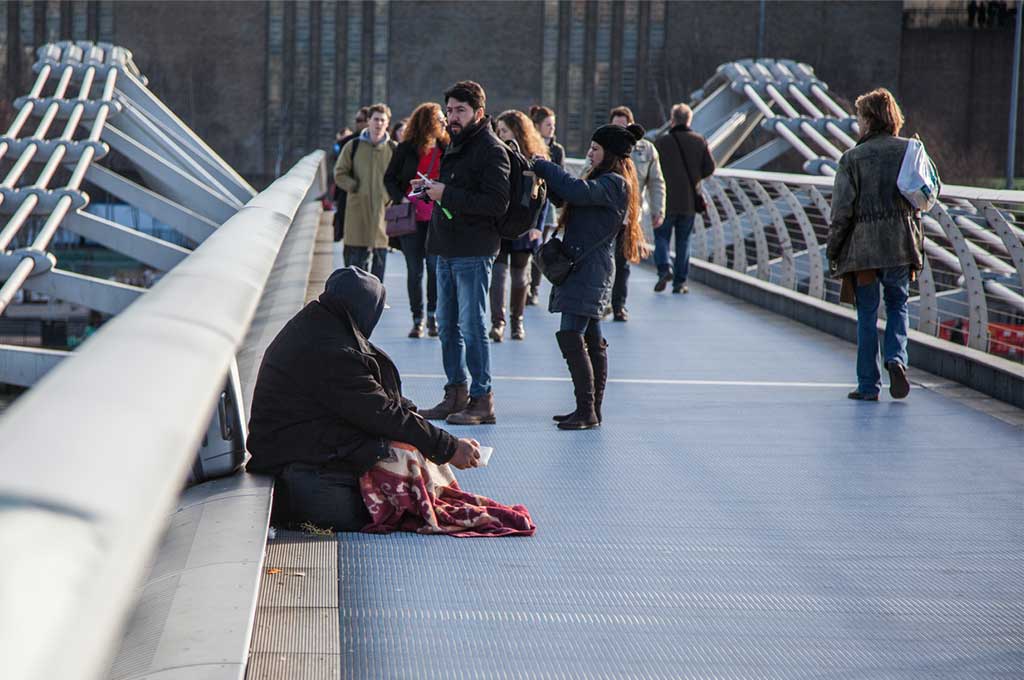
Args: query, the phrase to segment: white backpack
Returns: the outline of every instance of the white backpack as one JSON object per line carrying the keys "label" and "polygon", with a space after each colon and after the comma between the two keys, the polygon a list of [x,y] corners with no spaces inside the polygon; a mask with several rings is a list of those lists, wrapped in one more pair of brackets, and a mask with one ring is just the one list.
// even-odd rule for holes
{"label": "white backpack", "polygon": [[902,195],[918,210],[926,212],[930,210],[936,202],[941,189],[941,182],[934,165],[927,153],[922,142],[917,138],[908,139],[908,145],[901,166],[897,182],[898,188]]}

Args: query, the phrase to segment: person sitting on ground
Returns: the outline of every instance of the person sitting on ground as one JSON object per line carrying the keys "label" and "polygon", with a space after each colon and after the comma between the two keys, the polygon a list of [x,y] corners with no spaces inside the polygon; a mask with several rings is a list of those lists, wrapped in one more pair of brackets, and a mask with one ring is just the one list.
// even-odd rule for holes
{"label": "person sitting on ground", "polygon": [[460,470],[477,466],[480,446],[473,440],[457,438],[420,417],[413,403],[402,396],[400,376],[389,356],[368,341],[384,310],[385,292],[378,278],[354,266],[333,271],[322,294],[292,318],[267,348],[261,364],[253,396],[247,448],[252,455],[247,471],[275,475],[276,483],[272,523],[280,527],[307,522],[340,531],[363,530],[372,520],[360,489],[360,477],[393,455],[394,441],[412,447],[438,466],[448,463]]}

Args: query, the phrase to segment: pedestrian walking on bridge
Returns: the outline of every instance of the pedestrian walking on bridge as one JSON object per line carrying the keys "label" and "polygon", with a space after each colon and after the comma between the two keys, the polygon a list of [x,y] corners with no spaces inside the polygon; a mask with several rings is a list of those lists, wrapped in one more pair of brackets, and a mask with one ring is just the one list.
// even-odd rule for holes
{"label": "pedestrian walking on bridge", "polygon": [[910,389],[906,374],[908,361],[907,344],[909,285],[923,266],[923,237],[920,216],[899,190],[897,182],[909,139],[897,137],[905,119],[894,97],[887,89],[881,88],[857,97],[855,106],[861,137],[856,146],[843,154],[839,162],[832,196],[831,223],[826,252],[832,275],[844,280],[844,292],[852,290],[858,318],[857,345],[857,389],[847,395],[852,400],[877,401],[881,386],[877,321],[881,285],[887,313],[883,350],[885,366],[890,376],[890,395],[898,399],[906,397]]}
{"label": "pedestrian walking on bridge", "polygon": [[368,126],[359,136],[346,144],[339,155],[334,172],[336,184],[347,193],[343,253],[346,266],[357,266],[375,275],[383,282],[388,243],[385,227],[385,209],[390,199],[384,187],[383,176],[390,162],[395,145],[387,132],[392,112],[385,104],[375,104],[367,108],[369,112]]}

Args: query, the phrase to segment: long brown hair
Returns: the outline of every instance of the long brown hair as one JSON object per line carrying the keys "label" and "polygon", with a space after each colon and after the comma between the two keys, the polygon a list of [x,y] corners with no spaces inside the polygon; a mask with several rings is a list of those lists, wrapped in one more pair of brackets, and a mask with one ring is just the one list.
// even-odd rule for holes
{"label": "long brown hair", "polygon": [[515,137],[521,153],[528,159],[540,154],[543,158],[550,158],[550,153],[547,145],[528,116],[523,112],[516,110],[507,110],[499,115],[496,122],[501,122],[511,130]]}
{"label": "long brown hair", "polygon": [[428,102],[418,105],[409,118],[404,131],[403,141],[411,142],[418,151],[423,152],[427,151],[438,143],[446,146],[449,142],[449,136],[442,121],[441,107],[437,104]]}
{"label": "long brown hair", "polygon": [[[601,164],[588,170],[583,176],[584,180],[593,179],[607,173],[615,173],[621,175],[627,182],[627,208],[625,221],[623,227],[624,233],[622,251],[627,260],[633,263],[639,262],[641,258],[646,256],[648,251],[640,225],[641,208],[639,183],[634,163],[631,158],[614,155],[605,151],[605,156]],[[572,211],[572,205],[565,205],[559,220],[559,228],[564,229]]]}

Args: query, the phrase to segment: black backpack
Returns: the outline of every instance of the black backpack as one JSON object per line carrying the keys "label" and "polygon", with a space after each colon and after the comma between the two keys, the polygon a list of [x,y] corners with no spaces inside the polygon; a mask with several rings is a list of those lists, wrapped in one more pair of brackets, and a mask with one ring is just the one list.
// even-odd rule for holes
{"label": "black backpack", "polygon": [[547,199],[546,184],[533,173],[533,162],[523,155],[514,141],[506,142],[510,166],[510,196],[509,205],[504,215],[498,219],[497,230],[501,237],[507,239],[517,239],[533,228],[537,228],[539,218]]}

